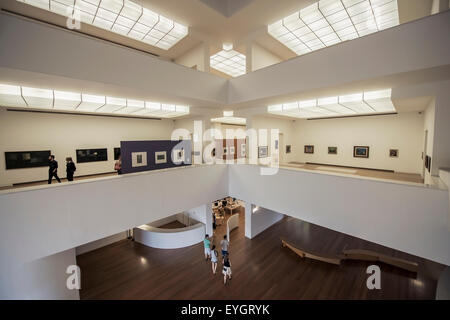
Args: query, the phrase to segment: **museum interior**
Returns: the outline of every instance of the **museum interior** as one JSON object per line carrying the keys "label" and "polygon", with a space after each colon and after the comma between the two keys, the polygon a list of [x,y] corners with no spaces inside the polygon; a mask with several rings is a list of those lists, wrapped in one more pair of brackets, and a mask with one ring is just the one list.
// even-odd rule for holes
{"label": "museum interior", "polygon": [[[450,299],[450,0],[1,0],[0,9],[0,299],[47,299],[80,300],[115,299],[201,299],[209,300],[272,299]],[[380,282],[369,285],[369,269],[375,265],[380,271]]]}

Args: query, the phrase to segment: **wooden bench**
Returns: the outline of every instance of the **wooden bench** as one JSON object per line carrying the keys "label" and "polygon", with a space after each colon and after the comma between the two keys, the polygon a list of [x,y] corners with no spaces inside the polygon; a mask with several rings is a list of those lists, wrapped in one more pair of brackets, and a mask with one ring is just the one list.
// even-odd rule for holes
{"label": "wooden bench", "polygon": [[321,261],[324,262],[337,265],[340,265],[341,261],[341,257],[329,255],[321,253],[313,252],[304,250],[299,248],[291,243],[285,239],[281,238],[282,246],[291,249],[291,250],[302,258],[308,258]]}
{"label": "wooden bench", "polygon": [[360,249],[349,249],[343,251],[345,259],[353,260],[372,261],[378,261],[412,272],[417,273],[418,269],[418,264],[414,262],[402,259],[392,257],[372,251]]}

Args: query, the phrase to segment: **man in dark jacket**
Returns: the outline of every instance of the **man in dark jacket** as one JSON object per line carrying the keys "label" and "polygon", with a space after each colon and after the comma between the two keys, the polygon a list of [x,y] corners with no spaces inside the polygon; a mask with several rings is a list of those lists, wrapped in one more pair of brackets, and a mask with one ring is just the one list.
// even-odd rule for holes
{"label": "man in dark jacket", "polygon": [[71,157],[67,157],[66,160],[66,166],[67,180],[69,181],[73,181],[74,172],[76,171],[76,167]]}
{"label": "man in dark jacket", "polygon": [[57,174],[58,163],[57,162],[55,159],[54,155],[51,155],[49,158],[49,175],[48,184],[51,184],[53,176],[54,177],[55,177],[58,182],[61,183],[60,179]]}

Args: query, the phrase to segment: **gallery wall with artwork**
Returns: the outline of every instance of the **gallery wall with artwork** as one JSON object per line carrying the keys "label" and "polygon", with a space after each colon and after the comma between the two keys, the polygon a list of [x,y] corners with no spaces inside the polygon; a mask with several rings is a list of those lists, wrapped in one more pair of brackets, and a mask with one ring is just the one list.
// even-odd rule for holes
{"label": "gallery wall with artwork", "polygon": [[171,141],[173,140],[149,140],[145,141],[121,141],[121,148],[122,172],[123,174],[176,167],[191,165],[191,155],[192,147],[191,140]]}
{"label": "gallery wall with artwork", "polygon": [[378,169],[400,172],[421,174],[422,170],[422,162],[421,155],[423,147],[424,131],[424,115],[413,112],[393,115],[315,120],[296,120],[294,124],[294,141],[292,149],[295,159],[294,161]]}
{"label": "gallery wall with artwork", "polygon": [[[42,181],[48,179],[48,159],[45,166],[33,166],[39,163],[38,159],[48,158],[47,154],[36,158],[34,152],[49,151],[56,156],[59,166],[59,177],[65,177],[65,157],[72,157],[75,162],[77,161],[77,150],[96,149],[107,149],[107,161],[100,161],[76,163],[77,169],[75,176],[89,175],[110,172],[114,172],[114,148],[120,148],[120,142],[126,140],[159,140],[170,139],[173,128],[173,120],[151,120],[94,116],[43,113],[13,112],[0,107],[0,186],[6,186],[18,183],[23,183],[35,181]],[[7,169],[5,152],[25,152],[21,166],[28,167],[17,169]]]}

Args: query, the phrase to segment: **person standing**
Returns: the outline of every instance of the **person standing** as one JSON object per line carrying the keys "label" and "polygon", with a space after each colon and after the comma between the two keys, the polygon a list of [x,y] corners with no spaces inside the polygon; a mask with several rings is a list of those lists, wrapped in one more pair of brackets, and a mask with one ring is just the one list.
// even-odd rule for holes
{"label": "person standing", "polygon": [[61,183],[60,179],[57,174],[58,163],[57,162],[54,155],[50,155],[49,158],[49,173],[48,184],[51,184],[52,182],[52,178],[55,177],[59,184],[60,183]]}
{"label": "person standing", "polygon": [[210,258],[211,254],[210,246],[211,244],[210,240],[208,239],[209,235],[207,234],[206,233],[203,243],[204,241],[204,247],[205,259],[206,261]]}
{"label": "person standing", "polygon": [[76,167],[71,157],[67,157],[66,160],[66,166],[67,180],[69,181],[73,181],[74,172],[76,171]]}
{"label": "person standing", "polygon": [[121,167],[121,155],[119,155],[118,159],[115,163],[114,169],[117,171],[118,175],[121,175],[122,174]]}
{"label": "person standing", "polygon": [[223,272],[222,272],[224,276],[224,285],[226,285],[227,280],[227,276],[231,281],[231,274],[232,276],[231,267],[231,263],[229,259],[229,255],[227,253],[224,257],[223,266]]}
{"label": "person standing", "polygon": [[213,274],[216,274],[217,265],[218,261],[218,253],[216,249],[215,251],[216,246],[214,244],[211,249],[211,256],[212,268]]}
{"label": "person standing", "polygon": [[224,235],[223,240],[222,239],[220,243],[221,247],[221,251],[223,259],[227,254],[228,256],[229,245],[229,241],[227,239],[227,235]]}

